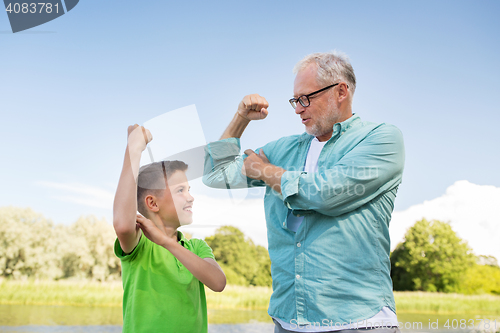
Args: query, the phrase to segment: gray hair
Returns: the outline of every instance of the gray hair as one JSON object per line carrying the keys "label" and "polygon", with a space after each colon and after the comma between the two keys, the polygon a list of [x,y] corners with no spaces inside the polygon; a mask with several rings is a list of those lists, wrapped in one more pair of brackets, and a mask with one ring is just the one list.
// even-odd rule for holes
{"label": "gray hair", "polygon": [[295,74],[304,69],[309,65],[313,63],[317,64],[317,81],[319,84],[327,86],[337,82],[340,80],[346,82],[353,96],[356,86],[356,78],[348,56],[342,52],[334,50],[333,52],[317,53],[310,54],[306,56],[295,65],[293,72]]}

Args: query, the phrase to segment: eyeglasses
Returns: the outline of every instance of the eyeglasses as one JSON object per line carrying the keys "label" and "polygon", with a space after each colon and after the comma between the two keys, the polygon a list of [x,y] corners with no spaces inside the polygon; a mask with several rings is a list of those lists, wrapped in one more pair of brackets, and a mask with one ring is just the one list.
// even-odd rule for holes
{"label": "eyeglasses", "polygon": [[293,98],[289,100],[291,106],[295,109],[297,105],[297,101],[298,102],[304,107],[308,107],[310,104],[309,96],[310,97],[321,92],[326,90],[339,84],[340,83],[336,83],[316,91],[307,95],[303,95],[298,97],[299,98]]}

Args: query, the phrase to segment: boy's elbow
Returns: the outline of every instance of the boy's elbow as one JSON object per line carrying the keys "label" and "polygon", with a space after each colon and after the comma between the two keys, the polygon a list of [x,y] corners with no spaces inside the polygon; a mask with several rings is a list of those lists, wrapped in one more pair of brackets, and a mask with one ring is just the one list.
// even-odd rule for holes
{"label": "boy's elbow", "polygon": [[221,278],[217,280],[215,284],[213,286],[212,291],[217,292],[221,292],[225,289],[226,283],[226,278],[225,274],[221,272],[222,274]]}
{"label": "boy's elbow", "polygon": [[130,226],[123,223],[123,220],[115,219],[113,221],[113,225],[115,232],[118,237],[118,238],[125,237],[126,237],[134,232],[135,232],[135,224],[132,229]]}
{"label": "boy's elbow", "polygon": [[121,227],[120,220],[119,220],[115,218],[113,220],[113,226],[116,234],[119,234],[120,233],[122,228]]}
{"label": "boy's elbow", "polygon": [[222,292],[225,288],[226,284],[226,280],[225,275],[223,281],[222,281],[216,285],[214,289],[211,289],[215,292]]}
{"label": "boy's elbow", "polygon": [[123,227],[122,220],[115,217],[113,219],[113,226],[115,230],[116,234],[122,233],[124,228]]}

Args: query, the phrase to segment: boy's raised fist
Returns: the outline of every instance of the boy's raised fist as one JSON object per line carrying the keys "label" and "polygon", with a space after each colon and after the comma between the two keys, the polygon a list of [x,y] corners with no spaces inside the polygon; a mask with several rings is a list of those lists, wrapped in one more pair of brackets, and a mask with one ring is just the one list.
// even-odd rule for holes
{"label": "boy's raised fist", "polygon": [[152,141],[152,136],[149,130],[143,127],[136,124],[128,127],[128,143],[129,149],[133,150],[137,150],[141,152],[144,151],[148,143]]}

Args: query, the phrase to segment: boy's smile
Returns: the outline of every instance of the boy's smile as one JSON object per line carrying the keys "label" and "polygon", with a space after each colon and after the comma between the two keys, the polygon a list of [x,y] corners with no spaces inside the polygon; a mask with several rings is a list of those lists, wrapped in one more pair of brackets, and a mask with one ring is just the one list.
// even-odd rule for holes
{"label": "boy's smile", "polygon": [[160,214],[164,222],[171,221],[178,222],[179,226],[193,223],[192,222],[192,210],[194,199],[189,192],[190,187],[184,171],[177,170],[168,179],[169,191],[166,191],[163,198],[159,198],[160,208]]}

